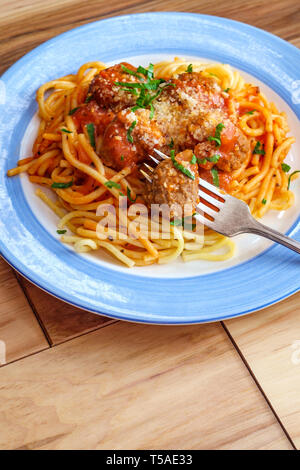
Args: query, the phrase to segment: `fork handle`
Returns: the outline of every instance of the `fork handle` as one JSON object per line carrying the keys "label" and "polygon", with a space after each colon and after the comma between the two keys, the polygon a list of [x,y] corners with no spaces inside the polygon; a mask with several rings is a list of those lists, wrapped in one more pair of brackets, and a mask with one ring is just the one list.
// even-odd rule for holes
{"label": "fork handle", "polygon": [[247,231],[249,233],[254,233],[269,239],[275,242],[279,243],[292,250],[300,254],[300,242],[297,241],[289,237],[284,235],[277,231],[253,219],[253,220]]}

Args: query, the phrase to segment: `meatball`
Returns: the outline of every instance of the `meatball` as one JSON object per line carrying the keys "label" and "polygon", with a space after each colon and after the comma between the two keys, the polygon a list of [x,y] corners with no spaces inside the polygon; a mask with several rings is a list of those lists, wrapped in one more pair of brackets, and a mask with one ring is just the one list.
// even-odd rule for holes
{"label": "meatball", "polygon": [[212,77],[206,77],[201,74],[201,72],[196,72],[192,73],[184,73],[179,75],[177,79],[169,80],[177,86],[170,89],[170,94],[176,98],[181,100],[183,104],[187,104],[191,108],[191,100],[195,100],[195,102],[203,108],[210,109],[223,109],[225,105],[225,101],[221,89],[216,80]]}
{"label": "meatball", "polygon": [[110,109],[116,112],[120,111],[122,109],[135,105],[137,96],[125,90],[114,82],[127,82],[136,83],[140,82],[139,78],[126,72],[121,66],[125,67],[134,72],[138,70],[130,64],[124,62],[103,70],[95,76],[90,85],[88,95],[92,95],[93,97],[101,107]]}
{"label": "meatball", "polygon": [[129,167],[135,169],[137,164],[144,156],[142,149],[138,146],[128,141],[128,137],[127,135],[128,131],[122,122],[117,119],[115,119],[107,128],[105,132],[100,153],[104,164],[118,171],[126,167]]}
{"label": "meatball", "polygon": [[245,135],[237,128],[237,133],[235,141],[232,148],[229,151],[225,158],[225,154],[217,163],[218,168],[226,172],[231,172],[240,168],[243,163],[246,159],[249,153],[250,149],[250,145],[249,141]]}
{"label": "meatball", "polygon": [[108,110],[102,108],[94,101],[90,101],[90,102],[79,107],[77,111],[73,115],[73,119],[78,129],[82,132],[84,126],[90,123],[94,124],[96,129],[97,135],[103,135],[104,131],[109,124],[114,118],[115,114]]}
{"label": "meatball", "polygon": [[193,154],[191,150],[186,150],[175,157],[176,161],[187,169],[194,175],[194,180],[187,176],[179,169],[175,167],[173,161],[169,159],[163,161],[157,166],[152,174],[152,183],[146,183],[146,192],[145,196],[146,202],[149,207],[153,204],[168,204],[171,217],[180,217],[192,215],[198,203],[198,188],[199,182],[198,169],[196,164],[192,164],[191,161]]}
{"label": "meatball", "polygon": [[201,73],[182,74],[176,79],[170,79],[164,87],[163,91],[154,103],[155,112],[154,118],[160,131],[168,143],[174,138],[174,151],[179,152],[189,148],[193,148],[197,143],[202,141],[215,129],[216,125],[226,117],[225,101],[222,95],[222,90],[214,79],[203,77]]}
{"label": "meatball", "polygon": [[102,143],[101,154],[105,163],[109,166],[117,170],[121,169],[128,166],[134,169],[139,162],[148,158],[148,154],[153,152],[154,147],[161,148],[165,142],[165,140],[158,128],[154,120],[149,120],[149,110],[143,109],[137,110],[134,114],[130,108],[119,112],[113,122],[106,129]]}
{"label": "meatball", "polygon": [[[196,145],[194,152],[198,160],[202,161],[200,165],[203,169],[210,170],[215,165],[219,169],[225,172],[229,172],[239,169],[249,154],[250,148],[249,142],[240,129],[233,124],[229,120],[225,121],[225,126],[221,133],[221,146],[217,148],[214,141],[205,141]],[[210,134],[213,136],[214,132]]]}

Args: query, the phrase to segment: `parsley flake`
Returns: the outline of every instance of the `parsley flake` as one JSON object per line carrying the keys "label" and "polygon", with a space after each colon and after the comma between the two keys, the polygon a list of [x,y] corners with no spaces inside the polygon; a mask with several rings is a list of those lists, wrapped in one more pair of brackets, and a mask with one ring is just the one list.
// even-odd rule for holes
{"label": "parsley flake", "polygon": [[300,170],[297,170],[292,173],[291,174],[289,177],[288,181],[288,185],[287,189],[289,190],[290,188],[291,180],[292,176],[300,172]]}
{"label": "parsley flake", "polygon": [[121,189],[121,188],[120,184],[110,180],[106,182],[105,185],[107,187],[110,189],[113,188]]}
{"label": "parsley flake", "polygon": [[218,187],[220,186],[219,181],[219,177],[218,170],[216,168],[212,168],[211,171],[212,176],[213,180],[213,184]]}
{"label": "parsley flake", "polygon": [[281,167],[283,171],[283,172],[287,173],[289,172],[291,168],[288,164],[284,163],[283,164],[282,162]]}
{"label": "parsley flake", "polygon": [[253,151],[253,154],[265,155],[265,151],[263,147],[262,145],[261,147],[261,142],[259,141],[257,141]]}
{"label": "parsley flake", "polygon": [[197,159],[197,162],[200,164],[204,165],[209,162],[212,163],[217,163],[219,160],[221,156],[218,154],[214,154],[213,156],[202,159]]}
{"label": "parsley flake", "polygon": [[84,103],[86,104],[90,102],[92,100],[93,96],[94,95],[88,95],[86,98]]}
{"label": "parsley flake", "polygon": [[174,167],[180,171],[188,177],[193,180],[195,180],[195,175],[189,169],[185,167],[181,164],[176,161],[175,156],[175,151],[173,150],[171,150],[170,154]]}
{"label": "parsley flake", "polygon": [[215,135],[213,136],[209,136],[208,139],[210,141],[214,141],[217,148],[221,146],[221,135],[222,129],[226,126],[222,123],[220,123],[216,126]]}
{"label": "parsley flake", "polygon": [[137,123],[136,119],[135,121],[133,121],[129,128],[127,132],[127,140],[131,143],[133,143],[133,139],[132,134],[131,136],[132,131],[136,125]]}
{"label": "parsley flake", "polygon": [[128,198],[131,202],[135,203],[137,199],[137,194],[134,200],[131,196],[131,191],[129,187],[127,185],[127,196]]}
{"label": "parsley flake", "polygon": [[90,123],[86,125],[86,127],[90,142],[91,146],[95,149],[96,146],[95,141],[95,128],[93,123]]}
{"label": "parsley flake", "polygon": [[176,226],[181,226],[188,230],[195,230],[193,229],[197,226],[196,225],[195,223],[191,223],[192,219],[192,216],[188,216],[180,219],[175,219],[169,223],[171,224],[169,225]]}
{"label": "parsley flake", "polygon": [[174,141],[172,137],[171,140],[169,144],[168,145],[170,149],[173,149],[174,147]]}
{"label": "parsley flake", "polygon": [[79,108],[80,107],[76,107],[74,108],[69,111],[69,115],[73,115]]}
{"label": "parsley flake", "polygon": [[52,188],[57,189],[65,189],[71,187],[73,184],[73,180],[71,181],[66,183],[60,182],[54,182],[51,186]]}

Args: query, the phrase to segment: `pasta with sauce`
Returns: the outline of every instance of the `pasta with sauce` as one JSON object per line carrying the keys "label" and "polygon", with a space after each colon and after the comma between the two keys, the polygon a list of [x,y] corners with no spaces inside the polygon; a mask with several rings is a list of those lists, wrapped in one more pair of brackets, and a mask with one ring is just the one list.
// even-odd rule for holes
{"label": "pasta with sauce", "polygon": [[[141,230],[133,236],[129,229],[125,236],[120,228],[134,223],[136,217],[129,212],[134,204],[170,202],[174,194],[184,193],[188,176],[199,175],[248,203],[254,216],[261,217],[270,209],[287,210],[294,202],[294,195],[289,189],[288,165],[284,164],[284,160],[295,138],[287,136],[289,131],[286,116],[260,92],[259,88],[245,82],[240,73],[223,64],[205,64],[195,61],[191,64],[183,59],[176,58],[149,66],[136,68],[128,64],[121,64],[108,68],[102,62],[91,62],[83,65],[78,72],[49,82],[41,86],[37,93],[40,121],[40,125],[31,156],[19,161],[18,166],[7,173],[10,177],[26,171],[31,182],[51,189],[56,195],[55,201],[38,187],[36,194],[59,216],[58,229],[62,242],[72,244],[78,253],[104,249],[128,267],[168,263],[181,256],[184,261],[202,259],[214,261],[226,260],[234,255],[235,245],[231,240],[207,229],[199,233],[194,229],[194,217],[190,213],[189,228],[173,215],[169,240],[163,236],[163,222],[160,218],[155,225],[155,235]],[[155,147],[173,157],[167,165],[172,189],[165,190],[163,176],[156,180],[155,191],[149,187],[138,169]],[[98,227],[104,217],[96,210],[112,205],[119,227]],[[119,196],[127,198],[129,209],[123,212]],[[145,215],[145,226],[149,228],[151,221]],[[156,173],[165,174],[162,163]]]}

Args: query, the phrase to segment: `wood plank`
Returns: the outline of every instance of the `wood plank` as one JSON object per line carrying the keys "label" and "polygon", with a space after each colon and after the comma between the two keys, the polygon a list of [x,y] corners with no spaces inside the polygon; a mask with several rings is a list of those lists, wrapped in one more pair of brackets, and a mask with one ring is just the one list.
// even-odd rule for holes
{"label": "wood plank", "polygon": [[291,297],[269,308],[243,318],[226,321],[225,324],[267,397],[296,446],[300,450],[300,327],[299,316],[300,292]]}
{"label": "wood plank", "polygon": [[37,352],[49,347],[49,345],[42,330],[23,293],[12,270],[4,260],[0,257],[0,366]]}
{"label": "wood plank", "polygon": [[22,282],[25,292],[34,308],[35,312],[48,335],[48,339],[51,345],[58,344],[77,336],[91,331],[114,322],[115,320],[79,309],[56,298],[51,296],[31,283],[18,274],[18,279]]}
{"label": "wood plank", "polygon": [[182,449],[290,449],[291,445],[232,345],[220,324],[179,327],[170,327],[138,325],[120,322],[80,337],[4,368],[0,372],[0,448],[45,449]]}

